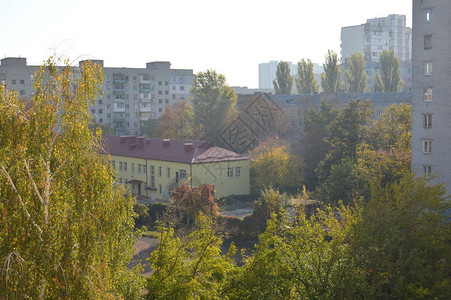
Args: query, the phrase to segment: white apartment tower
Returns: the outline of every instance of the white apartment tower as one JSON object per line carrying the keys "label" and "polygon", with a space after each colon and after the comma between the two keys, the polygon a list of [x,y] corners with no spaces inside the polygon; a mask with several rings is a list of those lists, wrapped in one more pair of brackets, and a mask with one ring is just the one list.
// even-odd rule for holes
{"label": "white apartment tower", "polygon": [[372,91],[374,86],[374,79],[376,71],[380,73],[379,59],[383,50],[394,50],[395,54],[400,62],[401,75],[404,82],[404,90],[407,91],[411,88],[411,43],[412,33],[410,28],[406,26],[406,15],[392,14],[386,17],[369,19],[363,24],[354,26],[342,27],[341,32],[341,63],[345,66],[352,53],[359,52],[363,54],[366,60],[367,81],[367,85]]}
{"label": "white apartment tower", "polygon": [[450,32],[451,22],[451,0],[413,0],[413,72],[412,95],[412,169],[419,175],[436,175],[435,183],[445,183],[448,194],[451,194],[451,53],[451,36]]}
{"label": "white apartment tower", "polygon": [[[91,62],[101,64],[104,73],[103,90],[102,96],[89,108],[95,123],[107,125],[112,128],[116,135],[140,135],[142,123],[150,119],[158,119],[164,112],[166,106],[182,101],[188,101],[190,88],[194,78],[193,69],[171,69],[171,62],[153,62],[147,63],[145,68],[103,67],[103,60],[91,60]],[[0,60],[0,81],[4,81],[8,89],[17,91],[20,97],[30,97],[33,92],[33,84],[34,74],[37,66],[28,66],[25,58],[10,58]],[[80,64],[85,63],[81,60]]]}

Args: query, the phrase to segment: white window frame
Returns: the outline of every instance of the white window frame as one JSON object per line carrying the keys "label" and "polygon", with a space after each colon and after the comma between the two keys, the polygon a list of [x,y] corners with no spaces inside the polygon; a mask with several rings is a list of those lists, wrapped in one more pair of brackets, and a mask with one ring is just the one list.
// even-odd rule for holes
{"label": "white window frame", "polygon": [[241,167],[236,167],[235,170],[235,177],[240,177],[241,175]]}
{"label": "white window frame", "polygon": [[424,101],[427,102],[431,102],[433,98],[433,89],[432,87],[428,87],[423,89]]}
{"label": "white window frame", "polygon": [[424,114],[423,125],[424,128],[432,128],[432,114]]}
{"label": "white window frame", "polygon": [[227,170],[227,174],[229,178],[235,177],[233,175],[233,167],[228,167]]}
{"label": "white window frame", "polygon": [[424,61],[424,75],[427,76],[431,76],[433,71],[433,68],[432,61]]}
{"label": "white window frame", "polygon": [[432,151],[432,140],[423,140],[423,153],[431,153]]}

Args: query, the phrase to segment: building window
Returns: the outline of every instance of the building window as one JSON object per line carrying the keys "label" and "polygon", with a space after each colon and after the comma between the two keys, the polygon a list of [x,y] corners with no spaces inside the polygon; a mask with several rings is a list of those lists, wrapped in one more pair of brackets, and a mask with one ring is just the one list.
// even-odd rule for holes
{"label": "building window", "polygon": [[159,194],[162,194],[162,185],[159,185]]}
{"label": "building window", "polygon": [[227,168],[228,177],[230,178],[233,177],[233,167],[229,168],[231,167]]}
{"label": "building window", "polygon": [[138,164],[138,173],[141,173],[141,164]]}
{"label": "building window", "polygon": [[183,91],[185,90],[185,86],[180,86],[180,90]]}
{"label": "building window", "polygon": [[432,18],[432,9],[426,9],[425,14],[425,21],[427,22],[431,22]]}
{"label": "building window", "polygon": [[430,165],[427,165],[423,166],[423,171],[424,175],[429,176],[432,174],[432,167]]}
{"label": "building window", "polygon": [[430,61],[425,61],[424,64],[424,75],[428,76],[432,75],[432,62]]}
{"label": "building window", "polygon": [[290,110],[290,114],[291,116],[295,116],[295,110]]}
{"label": "building window", "polygon": [[147,166],[145,165],[143,165],[143,173],[146,174],[147,174]]}
{"label": "building window", "polygon": [[378,119],[381,115],[381,110],[376,110],[376,117],[378,117]]}
{"label": "building window", "polygon": [[154,188],[155,188],[155,167],[153,166],[151,166],[151,187]]}
{"label": "building window", "polygon": [[424,50],[432,49],[432,35],[425,35],[424,38]]}
{"label": "building window", "polygon": [[187,174],[186,170],[180,170],[180,178],[182,179],[186,179],[187,178]]}
{"label": "building window", "polygon": [[12,85],[16,85],[16,80],[14,79],[12,79],[11,82]]}
{"label": "building window", "polygon": [[119,170],[122,171],[123,169],[123,162],[119,162]]}
{"label": "building window", "polygon": [[171,177],[170,173],[170,169],[168,166],[167,171],[167,177],[170,178]]}
{"label": "building window", "polygon": [[430,102],[431,100],[432,102],[433,89],[431,88],[424,88],[424,101]]}
{"label": "building window", "polygon": [[432,114],[424,114],[424,128],[431,128],[432,126]]}
{"label": "building window", "polygon": [[117,168],[116,167],[116,163],[113,159],[112,164],[113,169]]}
{"label": "building window", "polygon": [[163,110],[164,109],[160,108],[158,109],[161,114],[163,111]]}
{"label": "building window", "polygon": [[133,162],[131,165],[131,170],[134,174],[135,170],[135,165]]}
{"label": "building window", "polygon": [[431,150],[432,142],[431,140],[424,140],[423,143],[423,152],[426,153],[431,153],[432,149]]}
{"label": "building window", "polygon": [[236,167],[235,171],[235,175],[236,177],[240,177],[241,175],[241,167]]}
{"label": "building window", "polygon": [[159,171],[158,174],[159,172],[159,177],[163,176],[162,175],[162,167],[159,167]]}
{"label": "building window", "polygon": [[124,171],[127,171],[127,162],[124,162]]}
{"label": "building window", "polygon": [[25,90],[20,90],[20,95],[23,96],[25,95]]}

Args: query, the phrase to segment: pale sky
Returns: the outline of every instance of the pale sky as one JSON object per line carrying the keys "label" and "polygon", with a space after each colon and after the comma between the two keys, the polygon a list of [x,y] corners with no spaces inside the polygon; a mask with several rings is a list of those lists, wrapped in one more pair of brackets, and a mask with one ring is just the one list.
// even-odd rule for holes
{"label": "pale sky", "polygon": [[37,65],[54,53],[76,61],[80,59],[103,59],[105,67],[144,67],[147,61],[170,61],[173,68],[183,68],[192,69],[196,72],[213,69],[225,75],[229,85],[258,88],[258,64],[272,60],[286,60],[295,63],[303,58],[309,58],[314,62],[322,64],[328,48],[340,53],[340,27],[363,24],[369,18],[382,17],[392,14],[403,14],[407,16],[407,25],[411,27],[412,0],[220,0],[75,0],[0,0],[0,57],[26,57],[28,64]]}

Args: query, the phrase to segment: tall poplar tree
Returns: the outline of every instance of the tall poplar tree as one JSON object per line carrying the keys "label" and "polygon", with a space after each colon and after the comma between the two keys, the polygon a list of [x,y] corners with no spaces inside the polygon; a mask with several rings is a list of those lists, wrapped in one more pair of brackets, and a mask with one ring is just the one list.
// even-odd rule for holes
{"label": "tall poplar tree", "polygon": [[86,63],[81,66],[79,73],[75,74],[72,66],[57,67],[54,60],[50,59],[36,72],[34,84],[35,93],[31,103],[26,104],[18,98],[16,92],[9,92],[0,84],[0,265],[0,299],[108,299],[124,297],[132,299],[139,294],[140,288],[133,289],[124,286],[124,280],[132,284],[140,281],[127,274],[126,264],[131,257],[133,242],[133,198],[123,196],[126,190],[114,184],[114,173],[102,151],[100,129],[94,137],[88,126],[92,120],[88,108],[100,92],[100,85],[103,75],[99,66]]}
{"label": "tall poplar tree", "polygon": [[359,93],[365,91],[367,76],[365,69],[366,63],[363,54],[359,52],[351,53],[351,56],[348,62],[348,70],[346,70],[346,75],[347,87],[349,92],[355,92]]}
{"label": "tall poplar tree", "polygon": [[341,71],[339,66],[338,57],[336,53],[332,50],[328,50],[328,52],[325,58],[325,62],[323,66],[324,68],[324,72],[321,77],[321,85],[324,91],[330,93],[334,93],[341,89],[343,86]]}
{"label": "tall poplar tree", "polygon": [[276,74],[276,78],[273,82],[274,88],[276,94],[291,94],[293,85],[293,78],[291,74],[290,66],[289,66],[288,62],[282,61],[278,63]]}
{"label": "tall poplar tree", "polygon": [[401,76],[399,64],[399,61],[394,52],[394,50],[383,50],[380,56],[380,60],[381,76],[376,72],[375,85],[375,92],[400,92],[403,85],[403,81],[401,80]]}
{"label": "tall poplar tree", "polygon": [[299,94],[305,94],[318,93],[319,89],[319,86],[315,77],[313,70],[313,64],[310,59],[303,59],[298,62],[298,70],[297,75],[295,81],[297,90]]}

